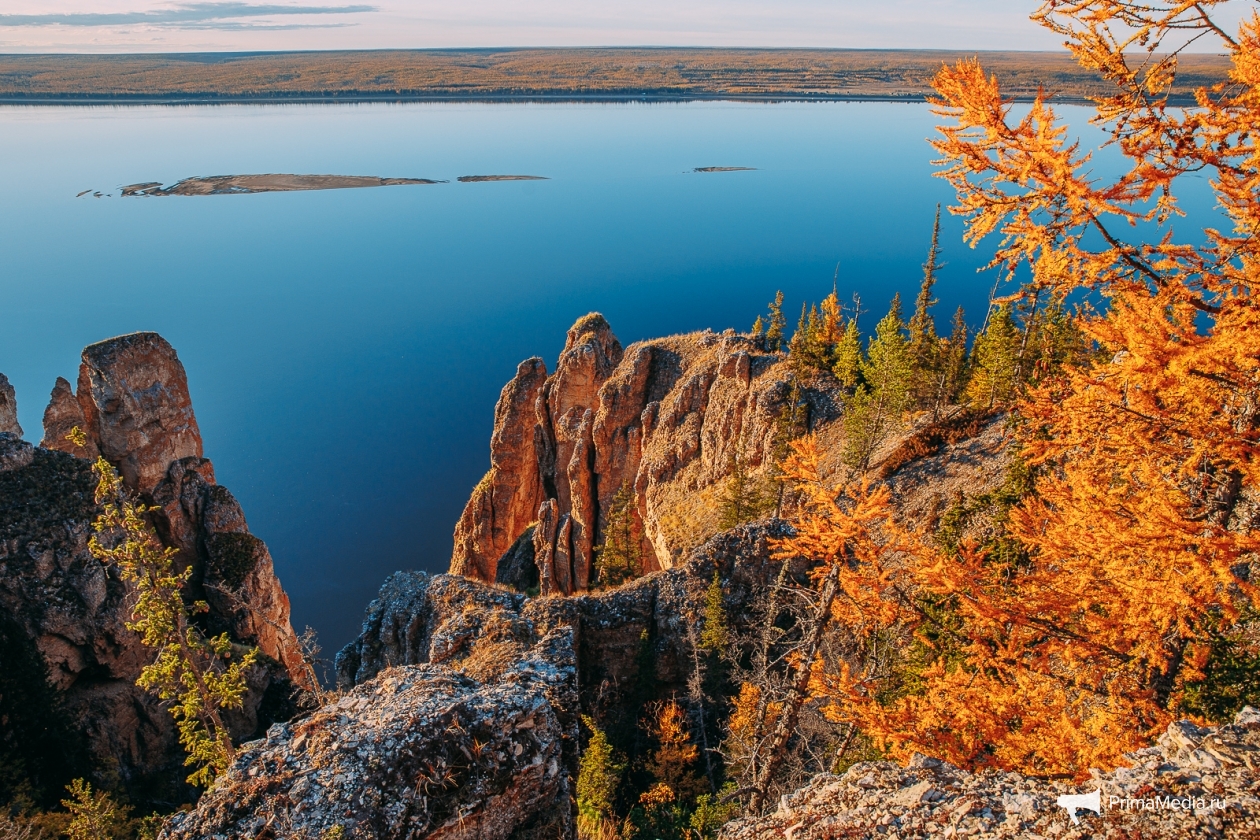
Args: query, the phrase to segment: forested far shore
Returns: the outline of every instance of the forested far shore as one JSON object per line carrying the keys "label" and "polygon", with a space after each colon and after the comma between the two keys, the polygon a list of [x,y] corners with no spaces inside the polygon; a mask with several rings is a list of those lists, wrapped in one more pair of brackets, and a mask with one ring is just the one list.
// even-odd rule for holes
{"label": "forested far shore", "polygon": [[[931,93],[931,79],[942,66],[978,54],[987,70],[997,76],[1007,97],[1030,101],[1041,88],[1061,101],[1080,101],[1106,92],[1105,82],[1065,54],[1034,52],[969,53],[945,51],[775,49],[608,48],[604,49],[493,49],[119,55],[0,55],[0,100],[24,102],[136,99],[276,100],[483,99],[554,98],[595,99],[881,99],[917,101]],[[1170,100],[1190,103],[1195,89],[1224,80],[1229,60],[1222,55],[1182,55]]]}

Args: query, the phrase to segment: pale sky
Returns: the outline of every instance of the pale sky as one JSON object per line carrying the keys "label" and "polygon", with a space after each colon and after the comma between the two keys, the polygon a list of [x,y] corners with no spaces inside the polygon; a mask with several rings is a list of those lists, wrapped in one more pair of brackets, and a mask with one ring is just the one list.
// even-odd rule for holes
{"label": "pale sky", "polygon": [[[409,48],[503,46],[626,46],[630,45],[985,49],[1059,49],[1059,40],[1027,19],[1037,0],[361,0],[302,0],[270,2],[162,2],[158,0],[0,0],[0,52],[119,52]],[[1230,19],[1256,6],[1255,0],[1236,0]]]}

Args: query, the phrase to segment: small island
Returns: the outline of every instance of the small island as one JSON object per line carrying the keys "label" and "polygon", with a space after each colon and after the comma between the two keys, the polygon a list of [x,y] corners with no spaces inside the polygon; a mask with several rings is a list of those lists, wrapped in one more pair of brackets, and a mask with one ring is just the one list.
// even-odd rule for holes
{"label": "small island", "polygon": [[457,179],[461,183],[476,183],[487,182],[549,180],[548,178],[542,176],[522,175],[475,175],[471,176],[462,176]]}
{"label": "small island", "polygon": [[756,171],[755,167],[729,166],[711,166],[709,167],[696,167],[693,171],[699,173],[730,172],[745,171]]}
{"label": "small island", "polygon": [[402,185],[429,185],[446,182],[427,179],[397,178],[384,178],[373,176],[264,174],[197,177],[184,179],[165,189],[160,182],[144,182],[121,187],[121,196],[195,196],[360,188]]}

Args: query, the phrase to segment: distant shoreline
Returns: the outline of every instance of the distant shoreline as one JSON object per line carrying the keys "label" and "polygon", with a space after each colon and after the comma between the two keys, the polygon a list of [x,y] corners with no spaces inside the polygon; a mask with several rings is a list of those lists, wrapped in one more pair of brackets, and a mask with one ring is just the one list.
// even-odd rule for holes
{"label": "distant shoreline", "polygon": [[[709,94],[684,95],[648,94],[631,95],[521,94],[444,95],[428,94],[404,95],[337,95],[182,96],[172,95],[86,96],[80,95],[25,97],[0,95],[0,106],[27,106],[36,107],[59,106],[183,106],[304,104],[309,105],[355,104],[474,103],[503,104],[626,104],[638,102],[656,104],[699,102],[731,102],[777,104],[800,103],[881,103],[926,104],[930,93],[913,95],[861,94],[829,95],[731,95]],[[1087,106],[1093,104],[1089,98],[1078,96],[1054,95],[1050,103]],[[1169,97],[1168,104],[1174,107],[1194,105],[1193,96]],[[1008,96],[1009,102],[1032,103],[1035,96]]]}
{"label": "distant shoreline", "polygon": [[[944,64],[978,56],[987,71],[997,76],[1008,99],[1028,102],[1044,88],[1056,103],[1079,104],[1108,91],[1105,83],[1063,53],[864,50],[676,48],[502,49],[110,55],[0,55],[0,104],[40,106],[271,104],[353,104],[435,102],[537,103],[806,102],[921,102],[932,93],[931,79]],[[1183,55],[1170,101],[1174,105],[1192,104],[1194,89],[1225,79],[1229,59],[1213,55]]]}

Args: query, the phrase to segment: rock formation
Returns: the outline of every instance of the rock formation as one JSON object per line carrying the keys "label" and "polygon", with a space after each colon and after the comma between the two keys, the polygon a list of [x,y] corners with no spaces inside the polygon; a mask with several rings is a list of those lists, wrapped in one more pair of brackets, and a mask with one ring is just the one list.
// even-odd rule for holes
{"label": "rock formation", "polygon": [[24,435],[18,422],[15,390],[5,375],[0,372],[0,434],[8,434],[20,439]]}
{"label": "rock formation", "polygon": [[301,722],[271,727],[265,740],[249,744],[229,771],[190,813],[176,815],[159,836],[165,840],[219,837],[326,838],[340,826],[342,836],[366,840],[497,840],[572,836],[571,785],[561,752],[573,733],[556,713],[574,696],[573,638],[570,632],[558,631],[540,640],[505,672],[481,682],[448,667],[437,665],[392,667]]}
{"label": "rock formation", "polygon": [[[693,551],[687,561],[606,592],[568,597],[530,598],[459,576],[404,572],[393,574],[368,609],[361,636],[337,655],[337,674],[342,688],[357,686],[354,697],[386,679],[399,679],[414,666],[423,666],[435,674],[458,672],[486,687],[514,679],[522,661],[539,674],[571,673],[548,690],[547,697],[561,733],[559,761],[564,785],[571,789],[577,774],[579,712],[605,719],[637,719],[643,702],[684,692],[692,669],[690,634],[703,607],[706,590],[716,571],[723,581],[728,611],[736,631],[746,631],[753,616],[747,608],[754,593],[774,578],[780,565],[769,558],[768,539],[783,534],[783,523],[773,522],[745,526],[719,535]],[[518,813],[511,822],[528,823],[529,813]],[[528,836],[569,837],[573,835],[555,832]],[[571,800],[555,806],[569,815]]]}
{"label": "rock formation", "polygon": [[43,416],[44,435],[40,445],[46,449],[63,451],[93,461],[100,455],[95,436],[88,436],[84,445],[80,447],[69,439],[70,432],[76,428],[84,430],[86,436],[89,429],[83,407],[76,397],[70,384],[64,377],[58,377],[51,394],[50,402]]}
{"label": "rock formation", "polygon": [[[781,801],[777,811],[766,816],[741,819],[724,827],[720,840],[829,840],[833,838],[894,836],[908,840],[959,837],[987,840],[1055,837],[1061,840],[1095,837],[1177,840],[1184,838],[1256,838],[1260,834],[1260,713],[1249,707],[1240,712],[1232,725],[1203,729],[1185,720],[1172,724],[1155,745],[1127,756],[1131,766],[1104,773],[1093,771],[1091,779],[1081,784],[1035,779],[1004,772],[967,773],[939,760],[918,756],[905,768],[890,762],[862,762],[851,767],[843,776],[823,775]],[[1057,801],[1060,795],[1100,792],[1101,815],[1081,809],[1075,825]]]}
{"label": "rock formation", "polygon": [[[496,409],[490,471],[475,489],[456,528],[451,572],[487,581],[496,581],[500,559],[533,523],[533,557],[542,591],[569,594],[587,589],[592,581],[594,547],[600,543],[610,501],[625,483],[636,491],[636,517],[642,526],[644,571],[671,567],[717,529],[717,498],[734,457],[756,470],[769,464],[778,416],[789,397],[788,368],[781,355],[764,352],[751,337],[707,332],[639,342],[623,350],[603,316],[591,313],[571,327],[555,373],[549,376],[541,359],[526,360],[503,391]],[[837,416],[835,395],[823,386],[802,392],[814,423],[826,423]]]}
{"label": "rock formation", "polygon": [[785,534],[783,522],[767,521],[724,532],[693,551],[687,561],[667,570],[648,575],[616,589],[566,598],[529,598],[456,575],[431,575],[421,572],[399,572],[390,577],[368,609],[360,637],[336,655],[338,682],[344,687],[360,685],[393,666],[440,663],[482,677],[509,669],[513,660],[547,634],[568,627],[576,636],[578,676],[585,710],[600,702],[620,702],[638,681],[644,633],[651,646],[652,678],[664,693],[684,688],[691,666],[688,633],[702,607],[707,586],[717,571],[723,579],[728,611],[736,628],[743,628],[754,618],[746,609],[754,592],[772,580],[780,564],[770,559],[768,539]]}
{"label": "rock formation", "polygon": [[[275,575],[265,544],[249,533],[241,507],[226,489],[216,484],[211,463],[205,459],[182,365],[170,345],[155,333],[140,333],[100,342],[84,350],[77,395],[59,378],[45,416],[44,447],[36,448],[11,436],[0,438],[0,608],[20,626],[22,634],[47,665],[49,681],[76,722],[96,767],[113,767],[134,796],[145,799],[179,796],[178,791],[152,789],[164,779],[183,780],[182,756],[169,710],[134,682],[150,655],[127,626],[131,594],[114,570],[94,559],[86,548],[97,512],[93,496],[96,482],[88,459],[100,453],[120,470],[129,489],[154,508],[151,520],[165,544],[178,550],[177,563],[194,568],[191,596],[208,600],[212,610],[200,618],[211,633],[227,631],[236,642],[258,646],[269,662],[252,674],[245,708],[228,716],[234,732],[248,738],[280,716],[291,714],[293,689],[309,682],[289,619],[289,602]],[[75,425],[86,432],[89,445],[77,448],[65,435]]]}
{"label": "rock formation", "polygon": [[78,391],[75,396],[82,418],[67,404],[68,382],[59,378],[44,418],[46,425],[43,446],[80,455],[72,441],[65,440],[63,431],[67,420],[82,421],[82,428],[93,446],[118,469],[130,489],[149,494],[166,475],[169,464],[185,458],[202,458],[202,441],[192,407],[185,371],[172,346],[156,333],[140,332],[103,341],[84,348],[78,379]]}

